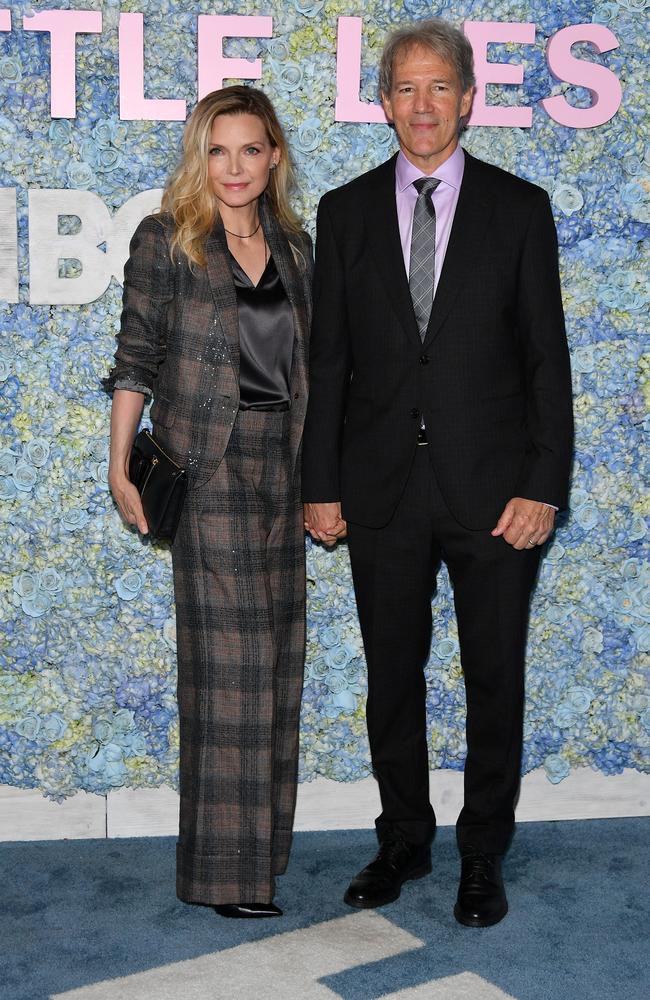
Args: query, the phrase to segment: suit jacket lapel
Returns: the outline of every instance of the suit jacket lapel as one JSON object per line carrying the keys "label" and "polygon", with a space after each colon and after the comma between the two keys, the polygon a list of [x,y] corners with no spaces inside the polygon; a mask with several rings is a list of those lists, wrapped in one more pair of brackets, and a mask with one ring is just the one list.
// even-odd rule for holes
{"label": "suit jacket lapel", "polygon": [[259,203],[259,210],[262,226],[270,252],[274,259],[281,280],[294,311],[298,313],[298,318],[302,326],[303,320],[304,298],[301,275],[297,265],[287,236],[267,205],[266,198],[262,197]]}
{"label": "suit jacket lapel", "polygon": [[[466,275],[470,273],[474,259],[480,252],[483,238],[492,210],[490,199],[480,182],[480,164],[465,151],[465,165],[462,183],[444,263],[433,304],[425,342],[429,344],[437,336],[460,289]],[[369,244],[383,278],[385,287],[397,315],[410,339],[421,343],[413,309],[400,240],[395,193],[395,155],[377,171],[372,188],[368,190],[365,211],[366,222],[370,236]]]}
{"label": "suit jacket lapel", "polygon": [[226,235],[220,219],[215,225],[206,243],[207,274],[216,309],[216,314],[229,349],[232,364],[237,378],[239,377],[239,329],[237,300],[228,253]]}
{"label": "suit jacket lapel", "polygon": [[377,170],[373,179],[374,183],[367,193],[364,209],[366,224],[369,235],[369,246],[384,281],[384,287],[403,326],[407,335],[419,343],[420,338],[414,313],[404,262],[399,230],[395,192],[395,166],[397,154]]}
{"label": "suit jacket lapel", "polygon": [[439,332],[467,275],[471,274],[474,261],[484,246],[483,239],[492,211],[493,204],[480,181],[480,164],[465,151],[465,164],[462,182],[444,262],[433,303],[424,344],[430,344]]}
{"label": "suit jacket lapel", "polygon": [[294,323],[294,358],[298,357],[305,360],[309,320],[307,304],[308,292],[305,282],[309,269],[309,262],[305,261],[304,270],[299,270],[294,254],[286,234],[266,204],[266,197],[261,197],[260,202],[260,216],[265,236],[281,280],[292,308]]}
{"label": "suit jacket lapel", "polygon": [[291,430],[291,447],[294,461],[297,455],[301,438],[307,402],[308,335],[309,331],[311,296],[311,260],[304,259],[304,268],[299,268],[287,236],[267,205],[266,198],[262,197],[260,201],[260,217],[267,242],[292,309],[294,325],[294,343],[291,376],[292,411]]}

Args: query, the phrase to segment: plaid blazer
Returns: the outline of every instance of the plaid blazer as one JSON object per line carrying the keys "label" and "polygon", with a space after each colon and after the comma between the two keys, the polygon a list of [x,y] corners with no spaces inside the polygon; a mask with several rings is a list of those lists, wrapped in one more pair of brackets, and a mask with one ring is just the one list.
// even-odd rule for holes
{"label": "plaid blazer", "polygon": [[[125,272],[122,315],[114,367],[103,385],[108,391],[122,387],[135,389],[154,396],[150,413],[156,438],[171,457],[187,470],[191,489],[208,481],[223,458],[239,407],[239,332],[237,299],[227,252],[226,232],[218,221],[206,243],[207,267],[191,269],[186,259],[172,261],[169,248],[174,226],[170,217],[162,214],[145,217],[134,233]],[[290,437],[291,454],[294,465],[298,457],[307,403],[308,384],[307,375],[308,339],[311,309],[312,245],[307,233],[289,239],[261,197],[260,217],[264,233],[292,308],[294,324],[294,345],[290,384],[292,402]]]}

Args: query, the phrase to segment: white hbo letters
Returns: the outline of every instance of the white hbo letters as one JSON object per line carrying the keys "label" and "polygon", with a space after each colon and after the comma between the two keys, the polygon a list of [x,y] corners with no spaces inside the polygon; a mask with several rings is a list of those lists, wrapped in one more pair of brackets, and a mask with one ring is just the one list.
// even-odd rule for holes
{"label": "white hbo letters", "polygon": [[[113,216],[98,194],[82,190],[41,189],[29,191],[29,223],[30,303],[35,305],[48,304],[86,304],[99,298],[108,289],[112,276],[122,283],[124,265],[128,257],[130,239],[140,220],[159,207],[163,189],[153,189],[141,192],[129,199]],[[0,297],[5,298],[10,285],[10,274],[5,272],[4,246],[0,243]],[[71,259],[79,262],[81,272],[74,277],[60,276],[60,261]],[[66,216],[75,218],[79,221],[74,233],[61,235],[59,219]],[[0,201],[0,216],[6,205],[3,197]],[[13,192],[8,189],[0,192],[0,196]],[[15,227],[15,191],[14,193],[14,222]]]}
{"label": "white hbo letters", "polygon": [[0,299],[12,303],[18,302],[18,269],[17,246],[16,195],[15,189],[11,188],[0,189]]}

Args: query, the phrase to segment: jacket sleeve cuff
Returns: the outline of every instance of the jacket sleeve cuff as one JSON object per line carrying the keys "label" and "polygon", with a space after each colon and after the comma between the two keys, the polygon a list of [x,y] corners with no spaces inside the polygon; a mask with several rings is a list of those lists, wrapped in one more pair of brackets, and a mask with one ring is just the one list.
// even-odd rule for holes
{"label": "jacket sleeve cuff", "polygon": [[108,394],[112,394],[115,389],[123,389],[144,394],[147,398],[151,398],[152,394],[152,388],[142,379],[136,375],[118,374],[114,369],[107,377],[101,380],[103,388]]}

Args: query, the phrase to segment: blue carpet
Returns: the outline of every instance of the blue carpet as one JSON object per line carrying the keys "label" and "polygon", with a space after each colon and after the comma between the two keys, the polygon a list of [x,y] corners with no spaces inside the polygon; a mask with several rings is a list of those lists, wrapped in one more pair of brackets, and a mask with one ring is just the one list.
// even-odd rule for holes
{"label": "blue carpet", "polygon": [[[350,876],[370,858],[376,843],[370,830],[297,834],[289,870],[279,883],[277,901],[286,911],[283,919],[267,921],[228,921],[217,917],[210,908],[184,906],[174,896],[174,842],[172,838],[14,843],[0,844],[2,875],[0,990],[1,1000],[41,1000],[112,979],[152,972],[176,962],[216,956],[247,942],[254,948],[243,951],[255,965],[255,947],[260,948],[258,1000],[296,996],[276,972],[265,973],[264,943],[287,934],[287,964],[299,953],[299,929],[308,932],[309,945],[302,1000],[324,996],[346,1000],[372,1000],[405,991],[405,996],[489,998],[505,995],[520,1000],[643,1000],[650,995],[647,960],[649,819],[521,824],[504,867],[511,912],[499,926],[483,930],[463,928],[455,922],[451,912],[457,884],[458,863],[452,828],[440,829],[433,848],[434,874],[404,888],[400,900],[373,915],[350,910],[340,899]],[[316,955],[312,988],[308,965],[327,922],[351,918],[330,927],[328,948],[335,950],[339,926],[349,951],[351,934],[362,928],[357,960],[321,976]],[[241,986],[220,980],[208,994],[191,993],[192,964],[183,967],[185,996],[203,995],[206,1000],[250,1000]],[[112,998],[176,996],[173,985],[161,993],[138,978],[140,993],[126,983],[91,995]],[[364,950],[374,927],[396,940],[395,951],[364,962]],[[459,984],[458,991],[435,986],[448,977]],[[402,949],[410,935],[417,941]],[[464,993],[462,983],[475,985]]]}

